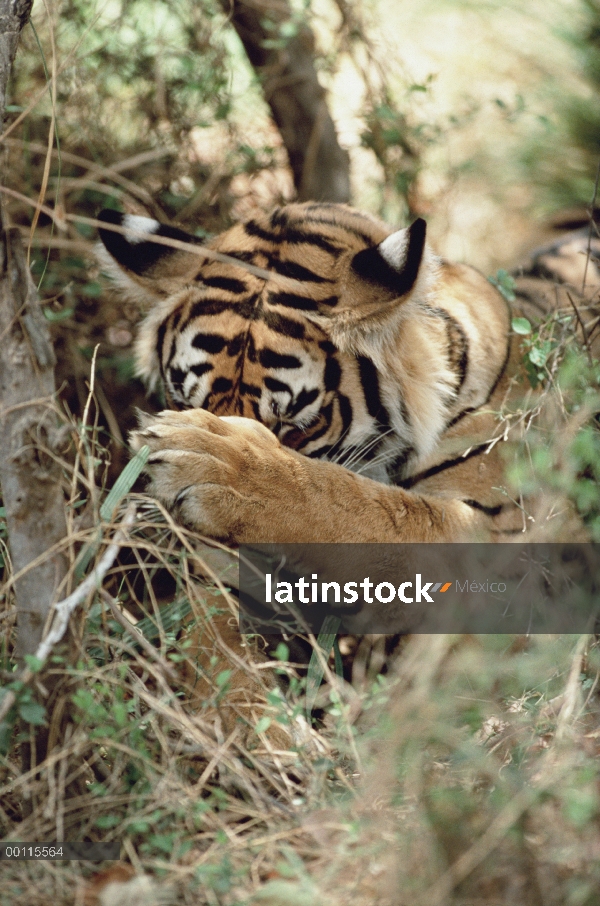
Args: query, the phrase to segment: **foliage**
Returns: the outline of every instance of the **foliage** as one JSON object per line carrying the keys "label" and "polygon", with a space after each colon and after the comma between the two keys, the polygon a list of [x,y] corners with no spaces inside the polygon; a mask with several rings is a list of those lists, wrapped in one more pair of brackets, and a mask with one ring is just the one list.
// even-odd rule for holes
{"label": "foliage", "polygon": [[[207,582],[207,549],[144,497],[133,493],[139,516],[130,543],[77,624],[77,664],[54,658],[52,672],[64,684],[52,711],[44,710],[29,689],[14,685],[15,614],[1,510],[0,683],[19,695],[0,736],[0,836],[17,839],[124,839],[123,857],[142,867],[165,896],[183,904],[393,904],[518,902],[593,906],[600,881],[597,856],[600,821],[597,686],[600,666],[594,639],[416,638],[406,641],[385,676],[369,677],[378,641],[362,640],[365,682],[352,689],[341,677],[339,651],[314,653],[311,679],[289,664],[290,647],[284,643],[258,667],[244,666],[213,628],[215,616],[234,606],[227,583]],[[112,205],[178,222],[207,237],[256,205],[266,207],[292,196],[285,158],[256,81],[216,1],[113,0],[102,7],[91,0],[60,0],[51,20],[40,5],[18,56],[9,111],[12,124],[50,80],[52,88],[7,136],[7,182],[34,203],[39,196],[54,214],[41,213],[31,246],[31,264],[57,344],[62,401],[70,412],[71,448],[63,463],[71,532],[65,542],[74,580],[99,557],[99,528],[107,541],[120,517],[118,479],[126,458],[124,437],[135,420],[134,405],[153,406],[133,377],[131,343],[139,313],[113,297],[91,256],[93,228],[68,218]],[[475,178],[476,193],[488,200],[515,170],[494,127],[530,125],[549,137],[562,171],[572,166],[571,136],[585,149],[581,197],[590,201],[597,141],[588,98],[563,126],[551,108],[538,109],[526,87],[511,97],[467,97],[442,112],[436,104],[444,73],[410,74],[401,63],[409,50],[395,34],[397,59],[390,59],[380,38],[395,10],[374,4],[300,2],[271,39],[283,48],[306,19],[317,33],[317,66],[332,95],[350,72],[359,102],[352,111],[355,195],[360,204],[396,220],[440,206],[453,187]],[[537,326],[516,318],[512,328],[523,337],[523,410],[510,416],[524,428],[510,476],[515,489],[536,490],[546,501],[572,500],[600,541],[600,448],[593,418],[600,409],[598,368],[574,350],[574,315]],[[96,866],[23,864],[4,867],[1,906],[65,906]],[[21,758],[39,726],[55,734],[60,713],[69,719],[49,759],[23,775]],[[593,85],[597,84],[596,0],[578,0],[590,19],[577,39]],[[262,705],[250,718],[235,697],[244,673],[261,689]],[[538,138],[533,152],[522,151],[523,186],[544,178]],[[8,196],[7,211],[29,241],[32,206]],[[515,289],[506,270],[491,279],[508,300]],[[197,658],[197,632],[213,654],[206,667]],[[319,725],[309,727],[304,714],[315,697]],[[276,730],[290,732],[287,747],[271,743]],[[230,732],[223,722],[229,708],[240,718]],[[43,182],[48,142],[52,142],[47,188]],[[542,394],[543,408],[531,403],[532,384]],[[95,393],[89,394],[90,362],[95,364]],[[569,199],[580,196],[567,179]],[[286,692],[266,678],[277,675]],[[117,620],[111,601],[128,623]]]}

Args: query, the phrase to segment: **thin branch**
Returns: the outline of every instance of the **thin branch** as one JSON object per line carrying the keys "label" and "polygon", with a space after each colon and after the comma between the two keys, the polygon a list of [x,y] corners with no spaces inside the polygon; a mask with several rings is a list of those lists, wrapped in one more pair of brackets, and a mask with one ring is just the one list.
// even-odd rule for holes
{"label": "thin branch", "polygon": [[[66,598],[52,605],[50,618],[51,620],[50,629],[38,647],[34,656],[43,666],[55,645],[62,640],[66,632],[70,618],[79,605],[85,601],[90,593],[100,586],[106,574],[113,564],[126,537],[126,533],[136,519],[136,507],[132,503],[127,511],[119,529],[98,564],[78,587]],[[0,721],[4,718],[16,701],[17,693],[10,689],[0,703]],[[19,682],[24,686],[30,683],[38,672],[26,667],[18,678]]]}

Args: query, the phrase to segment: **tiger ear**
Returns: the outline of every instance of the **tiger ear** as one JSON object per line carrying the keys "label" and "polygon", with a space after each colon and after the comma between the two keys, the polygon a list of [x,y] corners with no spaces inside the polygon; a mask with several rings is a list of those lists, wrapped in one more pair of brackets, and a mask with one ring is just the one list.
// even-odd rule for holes
{"label": "tiger ear", "polygon": [[307,313],[306,317],[316,322],[326,332],[337,347],[344,352],[371,351],[380,344],[382,336],[391,337],[395,324],[399,324],[406,309],[406,303],[411,299],[422,299],[427,296],[438,269],[438,259],[425,243],[426,225],[425,220],[417,219],[410,227],[394,232],[377,245],[363,249],[351,258],[340,280],[338,295],[335,306],[321,305],[315,313]]}
{"label": "tiger ear", "polygon": [[[106,224],[108,228],[99,228],[99,234],[102,245],[97,249],[100,262],[124,289],[142,287],[160,297],[172,293],[178,282],[182,285],[197,273],[200,263],[198,257],[181,250],[154,242],[149,238],[144,238],[143,234],[195,244],[199,242],[197,238],[179,229],[162,224],[156,220],[136,215],[125,214],[107,209],[100,212],[97,219]],[[122,228],[122,232],[110,229],[110,225]]]}
{"label": "tiger ear", "polygon": [[355,255],[350,266],[354,275],[369,284],[386,289],[396,298],[406,296],[413,288],[418,277],[425,249],[426,222],[419,217],[409,228],[397,230],[376,246],[365,249]]}

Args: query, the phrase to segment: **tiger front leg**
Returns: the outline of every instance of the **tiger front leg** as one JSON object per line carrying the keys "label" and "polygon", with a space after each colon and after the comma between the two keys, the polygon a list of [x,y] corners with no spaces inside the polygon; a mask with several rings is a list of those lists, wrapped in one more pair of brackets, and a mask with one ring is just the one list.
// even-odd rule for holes
{"label": "tiger front leg", "polygon": [[[142,416],[140,427],[130,435],[131,448],[136,451],[146,444],[151,448],[147,468],[152,480],[148,491],[163,503],[181,521],[203,535],[232,543],[274,539],[293,534],[292,520],[301,522],[305,514],[303,484],[304,464],[300,456],[282,447],[275,436],[257,421],[234,417],[217,417],[204,410],[193,409],[184,411],[165,411],[154,417]],[[294,517],[289,510],[293,501]]]}
{"label": "tiger front leg", "polygon": [[456,541],[467,540],[476,527],[477,513],[458,500],[440,501],[375,482],[332,463],[310,459],[282,446],[275,435],[257,421],[234,417],[219,418],[204,410],[196,409],[181,412],[166,411],[155,417],[144,417],[139,429],[131,434],[131,446],[136,451],[146,444],[151,448],[147,469],[152,479],[150,493],[164,503],[175,517],[201,534],[230,543],[296,543]]}

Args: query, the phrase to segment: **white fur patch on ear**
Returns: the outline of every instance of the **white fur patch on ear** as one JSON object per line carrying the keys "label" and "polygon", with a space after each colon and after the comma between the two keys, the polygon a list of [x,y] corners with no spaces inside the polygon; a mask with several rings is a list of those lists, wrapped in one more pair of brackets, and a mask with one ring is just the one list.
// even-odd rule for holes
{"label": "white fur patch on ear", "polygon": [[155,234],[160,228],[161,224],[156,220],[137,215],[127,214],[123,216],[122,225],[125,230],[135,231],[133,234],[128,232],[125,237],[130,244],[137,244],[145,241],[144,237],[136,234],[146,233]]}
{"label": "white fur patch on ear", "polygon": [[409,229],[407,228],[394,232],[379,244],[378,249],[381,256],[391,267],[400,272],[404,269],[406,263],[406,259],[409,242]]}

